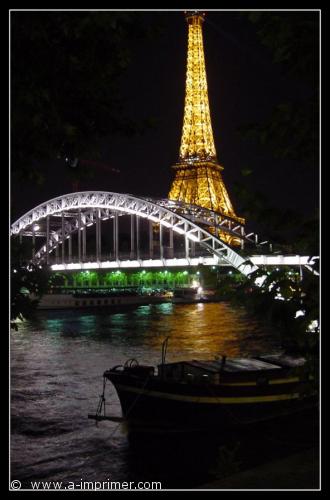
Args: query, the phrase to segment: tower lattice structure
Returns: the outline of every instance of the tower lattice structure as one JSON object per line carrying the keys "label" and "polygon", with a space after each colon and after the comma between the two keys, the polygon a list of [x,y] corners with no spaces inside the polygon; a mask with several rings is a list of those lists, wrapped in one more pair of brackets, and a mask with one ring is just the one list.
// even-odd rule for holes
{"label": "tower lattice structure", "polygon": [[[204,18],[204,13],[194,11],[185,14],[188,25],[188,46],[185,100],[182,136],[178,163],[174,164],[175,176],[168,197],[170,199],[198,205],[230,217],[243,224],[245,220],[236,215],[224,183],[221,172],[223,168],[218,162],[214,140],[210,114],[203,42],[202,25]],[[231,243],[236,243],[231,237]]]}

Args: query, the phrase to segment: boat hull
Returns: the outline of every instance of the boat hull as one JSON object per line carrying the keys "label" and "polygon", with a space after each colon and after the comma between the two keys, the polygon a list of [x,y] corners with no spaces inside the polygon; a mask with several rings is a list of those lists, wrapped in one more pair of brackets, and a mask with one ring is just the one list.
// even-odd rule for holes
{"label": "boat hull", "polygon": [[106,310],[114,310],[125,307],[133,307],[143,305],[155,304],[165,302],[169,302],[169,299],[162,297],[158,297],[138,295],[104,295],[98,294],[85,296],[82,294],[76,296],[73,294],[44,294],[38,304],[37,309],[42,310],[51,310],[68,309],[72,310],[77,309],[89,309],[102,308]]}
{"label": "boat hull", "polygon": [[317,406],[317,397],[313,392],[309,381],[290,382],[274,384],[268,384],[264,386],[250,385],[223,386],[219,385],[198,385],[175,383],[159,380],[156,376],[145,379],[134,378],[119,372],[113,372],[109,370],[107,377],[113,384],[116,389],[121,404],[123,415],[131,426],[144,425],[155,425],[161,428],[172,428],[176,426],[191,428],[206,429],[214,426],[235,427],[268,420],[281,416],[291,414]]}

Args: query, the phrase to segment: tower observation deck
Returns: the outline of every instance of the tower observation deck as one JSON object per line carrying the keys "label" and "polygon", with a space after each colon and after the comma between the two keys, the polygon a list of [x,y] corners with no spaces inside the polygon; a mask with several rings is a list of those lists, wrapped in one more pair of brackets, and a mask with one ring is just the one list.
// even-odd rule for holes
{"label": "tower observation deck", "polygon": [[235,212],[224,183],[221,172],[223,168],[218,162],[214,140],[210,114],[203,42],[202,26],[204,19],[204,13],[198,11],[186,12],[186,18],[188,25],[188,47],[186,77],[185,99],[183,123],[179,160],[173,167],[175,171],[175,176],[168,197],[169,199],[201,206],[230,217],[242,224],[245,220],[237,216]]}

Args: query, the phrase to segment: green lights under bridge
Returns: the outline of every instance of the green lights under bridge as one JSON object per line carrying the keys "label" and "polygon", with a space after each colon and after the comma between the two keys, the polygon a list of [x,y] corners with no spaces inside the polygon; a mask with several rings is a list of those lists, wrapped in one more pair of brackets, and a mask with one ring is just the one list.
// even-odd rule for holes
{"label": "green lights under bridge", "polygon": [[66,272],[57,272],[52,275],[50,281],[51,287],[70,288],[140,288],[144,287],[149,288],[163,288],[170,289],[178,287],[192,286],[200,284],[202,281],[204,285],[210,286],[215,285],[219,271],[214,266],[213,268],[189,270],[171,271],[166,270],[154,271],[143,270],[137,271],[120,271],[120,270],[108,272],[96,271]]}

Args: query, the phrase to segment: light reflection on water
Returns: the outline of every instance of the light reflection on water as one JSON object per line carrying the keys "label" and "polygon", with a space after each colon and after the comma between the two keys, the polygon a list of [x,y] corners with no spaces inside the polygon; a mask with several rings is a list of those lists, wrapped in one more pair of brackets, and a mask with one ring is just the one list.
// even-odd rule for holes
{"label": "light reflection on water", "polygon": [[[21,324],[18,332],[11,333],[11,362],[12,436],[11,440],[12,478],[19,479],[28,486],[28,481],[35,479],[60,480],[105,480],[109,477],[115,481],[136,480],[152,480],[164,474],[164,466],[147,463],[141,467],[141,456],[136,457],[123,430],[113,423],[106,422],[96,427],[93,422],[87,419],[87,413],[95,411],[102,385],[102,375],[104,370],[116,364],[121,364],[128,358],[134,357],[145,363],[160,363],[161,344],[166,336],[170,337],[167,353],[167,361],[191,358],[205,359],[224,354],[231,356],[254,354],[278,349],[278,341],[271,331],[250,318],[244,309],[234,308],[225,303],[183,305],[166,303],[118,311],[111,314],[105,311],[58,311],[40,312],[34,320]],[[110,401],[112,405],[111,413],[120,414],[118,397],[111,391]],[[166,481],[170,484],[176,474],[175,470],[166,472]],[[193,479],[181,477],[183,489]],[[191,450],[180,459],[190,461]]]}
{"label": "light reflection on water", "polygon": [[135,309],[111,314],[103,312],[92,313],[62,312],[58,311],[40,314],[38,319],[41,330],[45,330],[50,334],[57,334],[63,337],[78,337],[83,341],[90,336],[97,342],[111,343],[116,346],[140,346],[141,355],[144,356],[144,349],[148,348],[148,358],[158,355],[162,341],[166,336],[170,337],[168,356],[174,359],[184,358],[189,355],[196,358],[225,354],[230,356],[247,355],[262,352],[276,346],[276,340],[269,328],[251,319],[244,309],[232,308],[228,303],[219,303],[184,305],[165,303],[166,304],[141,306]]}

